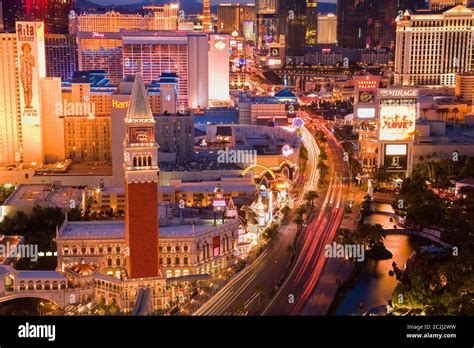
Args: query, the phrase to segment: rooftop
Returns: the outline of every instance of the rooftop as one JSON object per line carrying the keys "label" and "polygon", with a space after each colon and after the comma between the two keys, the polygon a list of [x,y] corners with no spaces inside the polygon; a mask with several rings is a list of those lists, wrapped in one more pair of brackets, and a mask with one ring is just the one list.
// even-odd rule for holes
{"label": "rooftop", "polygon": [[65,276],[59,272],[55,271],[40,271],[34,270],[36,271],[18,271],[16,272],[17,276],[17,279],[21,280],[24,279],[53,279],[55,280],[66,281],[66,276]]}
{"label": "rooftop", "polygon": [[[67,221],[61,228],[59,232],[59,240],[73,240],[96,239],[125,239],[125,221],[104,221],[82,222],[73,222]],[[177,237],[182,238],[190,238],[193,234],[193,225],[179,225],[175,226],[159,227],[159,235],[160,239],[167,238]],[[202,225],[194,225],[194,233],[197,237],[216,231],[223,226],[229,227],[238,224],[238,220],[227,220],[224,225],[214,226],[212,220],[204,220]]]}
{"label": "rooftop", "polygon": [[10,195],[4,203],[4,205],[22,206],[47,205],[62,208],[69,208],[72,199],[76,203],[81,202],[82,190],[75,187],[62,186],[58,188],[55,188],[48,185],[28,185],[22,184]]}

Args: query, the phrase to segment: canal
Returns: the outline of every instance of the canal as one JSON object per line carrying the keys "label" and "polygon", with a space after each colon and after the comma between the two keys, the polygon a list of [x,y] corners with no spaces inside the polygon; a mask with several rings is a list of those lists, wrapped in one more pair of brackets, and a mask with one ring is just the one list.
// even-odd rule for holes
{"label": "canal", "polygon": [[[385,246],[393,255],[392,259],[384,260],[375,260],[369,259],[364,263],[354,286],[346,291],[339,303],[336,311],[336,315],[361,315],[372,310],[380,314],[384,314],[384,308],[391,299],[393,291],[398,283],[395,277],[388,274],[391,269],[393,260],[402,269],[406,261],[413,251],[417,250],[423,245],[429,244],[428,242],[416,236],[391,234],[386,237],[385,242]],[[371,210],[375,212],[382,212],[383,214],[374,214],[367,217],[364,223],[375,224],[380,224],[385,228],[389,228],[395,224],[399,224],[395,221],[390,221],[390,216],[386,213],[394,213],[392,208],[389,204],[371,203]]]}

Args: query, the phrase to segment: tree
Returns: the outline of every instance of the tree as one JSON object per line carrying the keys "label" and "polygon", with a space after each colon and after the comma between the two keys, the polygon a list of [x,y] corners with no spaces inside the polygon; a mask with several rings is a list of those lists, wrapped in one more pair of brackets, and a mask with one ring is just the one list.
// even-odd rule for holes
{"label": "tree", "polygon": [[297,225],[297,229],[300,230],[304,222],[304,221],[301,215],[297,214],[296,214],[293,220],[293,222]]}
{"label": "tree", "polygon": [[319,198],[319,196],[316,191],[312,190],[305,193],[304,199],[308,202],[310,202],[312,207],[314,207],[314,200],[318,198]]}
{"label": "tree", "polygon": [[454,121],[457,122],[458,122],[458,121],[457,117],[460,111],[459,108],[456,107],[452,109],[452,113],[454,114]]}
{"label": "tree", "polygon": [[371,249],[377,246],[382,246],[386,235],[381,225],[377,224],[378,225],[360,224],[357,230],[352,237],[355,243],[364,245],[367,249]]}

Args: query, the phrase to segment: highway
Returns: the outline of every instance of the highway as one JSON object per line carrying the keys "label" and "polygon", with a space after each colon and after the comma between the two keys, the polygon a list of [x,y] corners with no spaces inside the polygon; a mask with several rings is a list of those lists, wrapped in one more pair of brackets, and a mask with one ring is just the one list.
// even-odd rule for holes
{"label": "highway", "polygon": [[[256,260],[239,273],[232,279],[192,315],[255,315],[260,313],[265,302],[273,291],[287,269],[291,256],[287,246],[291,245],[296,234],[296,226],[293,222],[281,227],[276,237]],[[308,151],[308,160],[305,181],[295,201],[295,207],[304,203],[304,194],[310,190],[316,190],[318,181],[317,160],[319,152],[315,139],[307,129],[303,127],[303,142]]]}
{"label": "highway", "polygon": [[324,199],[317,217],[310,223],[298,246],[298,257],[289,275],[263,312],[264,315],[297,315],[303,312],[311,314],[311,310],[307,308],[308,301],[311,297],[324,269],[326,259],[324,254],[325,246],[331,243],[340,224],[343,216],[345,206],[349,192],[349,188],[345,187],[343,178],[349,177],[347,164],[343,159],[342,149],[332,133],[325,125],[323,121],[315,119],[313,124],[325,133],[328,146],[327,150],[331,177],[325,194],[321,195]]}

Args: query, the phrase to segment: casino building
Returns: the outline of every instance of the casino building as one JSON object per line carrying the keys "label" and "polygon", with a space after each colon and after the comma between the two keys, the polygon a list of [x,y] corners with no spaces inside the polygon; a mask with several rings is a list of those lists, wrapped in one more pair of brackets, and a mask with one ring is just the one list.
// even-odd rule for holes
{"label": "casino building", "polygon": [[415,140],[415,130],[419,107],[418,102],[419,89],[413,88],[400,87],[386,88],[379,88],[381,77],[368,75],[355,78],[355,92],[354,115],[359,133],[359,160],[362,166],[363,174],[372,175],[376,172],[377,168],[383,168],[389,173],[400,173],[404,175],[409,175],[413,168],[413,147]]}
{"label": "casino building", "polygon": [[125,221],[91,222],[71,222],[66,220],[57,232],[56,241],[58,249],[58,272],[64,272],[74,266],[84,264],[93,265],[99,269],[94,277],[96,289],[95,299],[115,298],[124,312],[131,311],[140,291],[147,291],[152,311],[163,310],[170,299],[166,289],[167,279],[172,282],[202,280],[235,264],[239,229],[240,224],[238,220],[230,220],[217,223],[198,219],[184,220],[165,219],[164,226],[160,228],[158,204],[158,145],[155,140],[155,120],[152,113],[140,69],[134,77],[132,90],[125,120],[124,158],[125,198]]}

